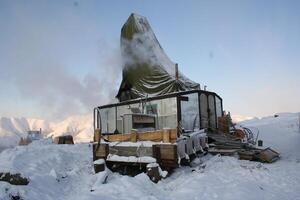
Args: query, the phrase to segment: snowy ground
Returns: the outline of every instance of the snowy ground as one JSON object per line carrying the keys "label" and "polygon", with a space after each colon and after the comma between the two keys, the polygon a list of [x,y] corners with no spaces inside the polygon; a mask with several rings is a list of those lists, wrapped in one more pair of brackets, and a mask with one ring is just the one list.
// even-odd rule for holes
{"label": "snowy ground", "polygon": [[144,173],[134,177],[122,176],[115,173],[110,173],[106,184],[102,184],[104,173],[94,174],[92,167],[92,151],[89,144],[63,145],[55,145],[47,141],[35,142],[27,146],[8,149],[0,153],[0,171],[20,172],[25,176],[30,178],[29,186],[13,186],[4,182],[0,182],[0,200],[8,200],[10,194],[19,194],[24,199],[34,200],[43,199],[64,199],[68,200],[85,199],[145,199],[149,200],[160,199],[241,199],[249,200],[266,199],[300,199],[300,134],[298,128],[298,114],[280,114],[278,118],[270,117],[259,119],[254,119],[242,122],[241,124],[258,128],[260,132],[260,136],[264,141],[265,146],[271,146],[280,151],[282,156],[280,160],[272,164],[264,164],[238,160],[234,157],[206,156],[195,160],[191,167],[180,167],[171,176],[157,184],[152,183]]}

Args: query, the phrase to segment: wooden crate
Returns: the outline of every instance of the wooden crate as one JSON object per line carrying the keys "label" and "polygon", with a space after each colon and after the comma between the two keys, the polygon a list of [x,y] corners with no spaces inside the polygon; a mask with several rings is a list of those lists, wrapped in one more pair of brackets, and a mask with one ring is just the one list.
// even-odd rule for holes
{"label": "wooden crate", "polygon": [[270,163],[274,162],[279,159],[279,156],[280,154],[274,150],[269,147],[270,148],[267,148],[261,151],[259,154],[255,155],[256,159],[262,162],[265,162]]}
{"label": "wooden crate", "polygon": [[109,152],[109,145],[107,144],[102,144],[94,143],[93,146],[93,159],[94,161],[101,158],[104,159],[106,159]]}
{"label": "wooden crate", "polygon": [[218,117],[218,131],[222,133],[229,133],[230,121],[230,120],[229,116],[225,115],[226,116]]}
{"label": "wooden crate", "polygon": [[177,149],[177,145],[173,144],[156,144],[152,146],[153,150],[153,157],[156,158],[158,164],[163,167],[178,167],[178,162]]}

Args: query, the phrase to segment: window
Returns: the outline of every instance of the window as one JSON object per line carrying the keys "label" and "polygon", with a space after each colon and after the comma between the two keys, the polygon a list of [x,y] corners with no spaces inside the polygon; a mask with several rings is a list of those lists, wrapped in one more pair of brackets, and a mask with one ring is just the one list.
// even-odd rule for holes
{"label": "window", "polygon": [[110,108],[101,109],[100,111],[101,123],[101,133],[114,133],[116,129],[116,120],[115,122],[116,116],[115,117],[116,108],[114,107],[112,107]]}
{"label": "window", "polygon": [[146,113],[149,114],[155,114],[156,116],[157,112],[157,104],[150,104],[146,105]]}
{"label": "window", "polygon": [[201,118],[201,126],[202,130],[204,128],[208,128],[208,121],[209,117],[208,114],[208,102],[207,95],[202,93],[200,96],[200,102]]}
{"label": "window", "polygon": [[210,94],[208,97],[209,109],[209,127],[214,130],[215,128],[216,130],[216,119],[215,104],[215,100],[214,96]]}
{"label": "window", "polygon": [[181,110],[181,122],[182,126],[186,132],[191,131],[193,131],[197,129],[200,129],[199,108],[198,93],[194,93],[186,95],[182,96],[188,98],[182,98],[181,102],[180,100]]}

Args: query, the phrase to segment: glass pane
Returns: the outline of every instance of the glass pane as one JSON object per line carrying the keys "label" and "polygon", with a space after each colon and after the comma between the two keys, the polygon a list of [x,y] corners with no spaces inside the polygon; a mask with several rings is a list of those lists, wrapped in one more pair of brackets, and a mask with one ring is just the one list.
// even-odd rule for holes
{"label": "glass pane", "polygon": [[200,102],[201,118],[201,128],[208,128],[208,111],[207,96],[205,94],[201,94],[200,97]]}
{"label": "glass pane", "polygon": [[[126,127],[126,124],[123,124],[124,116],[125,115],[136,113],[142,113],[142,108],[141,104],[137,103],[138,104],[131,104],[119,106],[117,108],[117,127],[118,133],[130,133],[130,130]],[[128,131],[125,131],[126,130]]]}
{"label": "glass pane", "polygon": [[215,110],[214,97],[213,95],[209,95],[208,97],[209,105],[209,118],[210,122],[209,124],[210,128],[215,129],[216,129],[216,115]]}
{"label": "glass pane", "polygon": [[116,129],[116,120],[115,111],[115,107],[111,107],[113,108],[108,108],[102,109],[100,110],[101,124],[101,133],[114,133]]}
{"label": "glass pane", "polygon": [[177,108],[176,97],[171,97],[173,98],[169,98],[163,99],[150,101],[133,104],[118,106],[117,109],[117,127],[118,133],[130,133],[132,127],[128,125],[131,123],[128,115],[131,114],[138,113],[151,115],[155,116],[155,129],[172,128],[177,128]]}
{"label": "glass pane", "polygon": [[156,120],[156,128],[160,130],[164,128],[177,128],[177,102],[175,97],[171,97],[173,98],[168,98],[164,99],[149,101],[145,104],[145,109],[146,114],[155,114],[157,119]]}
{"label": "glass pane", "polygon": [[221,99],[220,98],[216,96],[215,98],[216,102],[216,112],[217,118],[222,116],[222,106]]}
{"label": "glass pane", "polygon": [[188,97],[188,101],[184,100],[181,101],[181,119],[182,127],[183,127],[185,131],[193,131],[197,129],[199,130],[200,129],[199,110],[198,93],[193,93],[191,94],[185,95],[182,97]]}

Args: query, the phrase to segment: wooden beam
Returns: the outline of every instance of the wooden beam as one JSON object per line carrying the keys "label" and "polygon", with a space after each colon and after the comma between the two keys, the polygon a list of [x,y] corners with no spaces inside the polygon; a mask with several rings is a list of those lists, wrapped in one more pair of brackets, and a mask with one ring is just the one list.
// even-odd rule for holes
{"label": "wooden beam", "polygon": [[138,140],[141,141],[151,141],[158,142],[163,140],[162,134],[162,130],[157,130],[159,131],[151,132],[139,133],[138,136]]}
{"label": "wooden beam", "polygon": [[148,141],[159,142],[161,141],[169,143],[175,143],[177,138],[177,130],[175,129],[168,129],[168,133],[164,133],[164,130],[159,130],[148,132],[143,132],[137,133],[137,132],[129,134],[121,134],[107,135],[103,135],[103,137],[104,139],[109,141],[110,142],[121,142],[130,141],[134,142],[139,141]]}
{"label": "wooden beam", "polygon": [[128,156],[142,157],[147,156],[152,157],[153,155],[152,147],[139,146],[110,146],[109,151],[110,154],[112,154],[120,156],[125,156],[130,157]]}
{"label": "wooden beam", "polygon": [[112,135],[104,135],[103,137],[104,139],[109,141],[110,142],[117,142],[130,141],[131,135],[132,134],[116,134]]}

